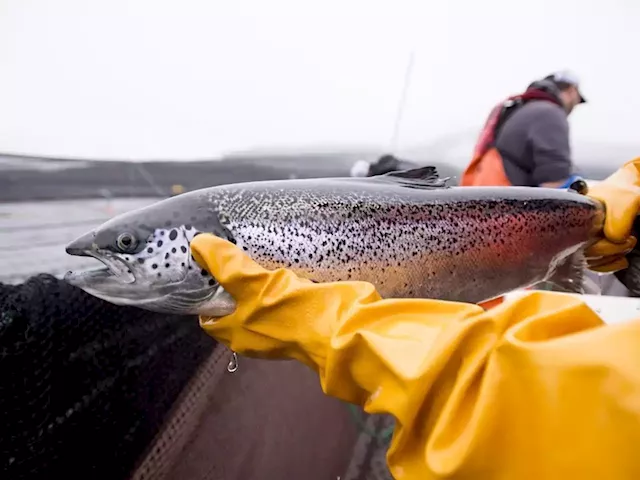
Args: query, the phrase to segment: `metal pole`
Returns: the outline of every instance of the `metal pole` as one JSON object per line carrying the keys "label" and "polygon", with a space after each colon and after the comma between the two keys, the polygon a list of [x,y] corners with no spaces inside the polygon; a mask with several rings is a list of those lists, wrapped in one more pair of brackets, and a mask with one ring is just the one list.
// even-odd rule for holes
{"label": "metal pole", "polygon": [[404,80],[395,121],[393,132],[390,143],[391,147],[391,152],[395,153],[397,150],[401,124],[411,79],[415,56],[415,50],[412,50],[409,58],[405,72]]}

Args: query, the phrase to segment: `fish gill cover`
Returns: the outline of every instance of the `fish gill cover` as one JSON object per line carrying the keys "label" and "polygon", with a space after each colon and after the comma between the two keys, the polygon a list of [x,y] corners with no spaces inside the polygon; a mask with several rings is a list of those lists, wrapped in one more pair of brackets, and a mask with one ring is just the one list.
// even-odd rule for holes
{"label": "fish gill cover", "polygon": [[200,329],[196,318],[157,314],[135,308],[117,307],[87,294],[49,275],[39,275],[20,285],[0,285],[0,476],[3,480],[52,478],[117,480],[128,478],[143,454],[159,431],[172,406],[199,366],[213,350],[215,342]]}

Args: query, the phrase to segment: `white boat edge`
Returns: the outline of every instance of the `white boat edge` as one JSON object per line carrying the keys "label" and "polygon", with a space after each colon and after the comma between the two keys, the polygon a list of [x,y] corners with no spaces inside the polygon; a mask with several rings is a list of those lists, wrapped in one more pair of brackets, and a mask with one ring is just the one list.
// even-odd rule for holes
{"label": "white boat edge", "polygon": [[[604,295],[582,295],[559,292],[545,292],[556,295],[565,295],[578,297],[584,302],[608,324],[616,324],[626,322],[640,318],[640,298]],[[517,290],[505,295],[505,301],[511,301],[531,292],[526,290]]]}

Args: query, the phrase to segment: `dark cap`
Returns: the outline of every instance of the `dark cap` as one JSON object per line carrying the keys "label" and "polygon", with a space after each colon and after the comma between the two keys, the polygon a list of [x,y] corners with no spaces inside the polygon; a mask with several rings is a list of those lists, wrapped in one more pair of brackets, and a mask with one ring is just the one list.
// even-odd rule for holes
{"label": "dark cap", "polygon": [[580,84],[579,80],[577,76],[571,72],[567,71],[558,71],[560,72],[555,72],[545,77],[545,80],[549,80],[556,84],[559,88],[564,89],[571,86],[575,87],[580,97],[580,103],[586,103],[586,100],[580,91],[579,84]]}

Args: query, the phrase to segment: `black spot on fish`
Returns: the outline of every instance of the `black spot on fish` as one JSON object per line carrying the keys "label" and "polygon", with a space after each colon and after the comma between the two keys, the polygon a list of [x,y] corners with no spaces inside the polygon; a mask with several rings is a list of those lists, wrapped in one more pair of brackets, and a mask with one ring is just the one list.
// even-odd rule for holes
{"label": "black spot on fish", "polygon": [[186,253],[187,252],[187,248],[184,246],[179,247],[181,248],[182,253]]}
{"label": "black spot on fish", "polygon": [[190,265],[189,264],[188,270],[192,270],[194,268]]}
{"label": "black spot on fish", "polygon": [[177,230],[173,229],[170,231],[169,238],[169,239],[173,241],[174,240],[177,238],[178,234]]}
{"label": "black spot on fish", "polygon": [[164,236],[165,232],[166,231],[160,231],[160,235],[163,236]]}
{"label": "black spot on fish", "polygon": [[158,248],[162,247],[163,243],[162,239],[161,241],[160,239],[157,244]]}
{"label": "black spot on fish", "polygon": [[160,272],[158,272],[157,275],[159,278],[162,276]]}
{"label": "black spot on fish", "polygon": [[147,250],[148,253],[153,253],[153,248],[149,247]]}
{"label": "black spot on fish", "polygon": [[171,251],[171,252],[175,254],[177,250],[176,249],[174,246]]}
{"label": "black spot on fish", "polygon": [[214,279],[210,279],[208,282],[208,283],[210,286],[214,286],[216,282],[215,281]]}
{"label": "black spot on fish", "polygon": [[169,258],[170,254],[168,251],[165,255],[165,260]]}
{"label": "black spot on fish", "polygon": [[181,266],[184,267],[185,265],[184,261],[183,263],[182,261]]}
{"label": "black spot on fish", "polygon": [[201,270],[201,275],[206,276],[208,275],[208,272],[204,269]]}
{"label": "black spot on fish", "polygon": [[152,268],[155,269],[159,268],[158,267],[158,265],[154,263],[153,265],[152,263]]}
{"label": "black spot on fish", "polygon": [[132,273],[130,269],[127,269],[127,271],[128,273]]}
{"label": "black spot on fish", "polygon": [[170,264],[168,263],[166,263],[165,266],[165,268],[170,268]]}
{"label": "black spot on fish", "polygon": [[146,261],[142,258],[139,258],[137,259],[138,263],[142,264]]}
{"label": "black spot on fish", "polygon": [[[186,226],[185,224],[185,229],[187,230],[191,230],[193,228],[192,225],[187,224]],[[192,217],[191,220],[194,221],[196,220],[195,217]]]}

